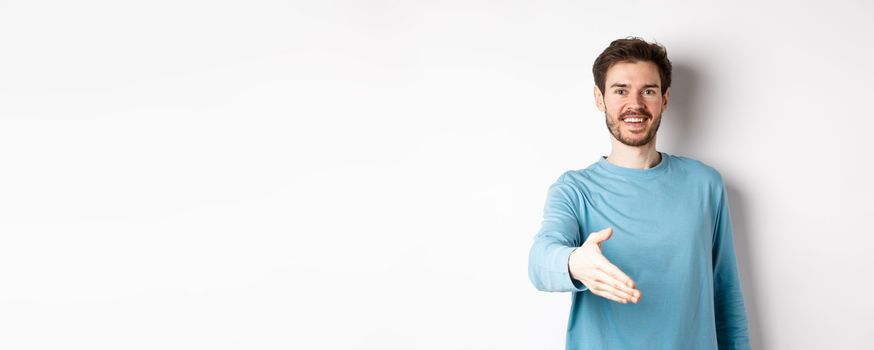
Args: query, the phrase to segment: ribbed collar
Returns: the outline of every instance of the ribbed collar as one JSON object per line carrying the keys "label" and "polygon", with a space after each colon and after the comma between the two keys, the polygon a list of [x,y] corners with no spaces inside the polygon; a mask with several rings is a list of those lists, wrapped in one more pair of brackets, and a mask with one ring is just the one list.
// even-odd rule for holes
{"label": "ribbed collar", "polygon": [[654,167],[646,169],[642,169],[622,167],[616,165],[609,162],[606,156],[601,156],[597,162],[598,166],[607,171],[618,175],[635,178],[651,178],[662,174],[667,171],[671,156],[664,152],[659,152],[661,156],[661,161]]}

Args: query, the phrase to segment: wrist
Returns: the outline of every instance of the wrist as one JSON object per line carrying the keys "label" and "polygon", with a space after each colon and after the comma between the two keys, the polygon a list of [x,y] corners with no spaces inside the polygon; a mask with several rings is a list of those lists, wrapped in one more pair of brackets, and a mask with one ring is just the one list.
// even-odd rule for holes
{"label": "wrist", "polygon": [[567,267],[569,275],[573,280],[575,280],[579,281],[579,279],[576,273],[575,268],[573,268],[575,265],[576,256],[579,252],[579,247],[578,247],[571,251],[569,255],[568,261],[568,265]]}

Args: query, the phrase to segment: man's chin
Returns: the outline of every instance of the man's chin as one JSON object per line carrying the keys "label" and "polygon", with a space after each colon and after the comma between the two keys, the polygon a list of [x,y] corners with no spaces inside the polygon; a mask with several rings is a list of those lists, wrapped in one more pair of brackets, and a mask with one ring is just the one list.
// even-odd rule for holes
{"label": "man's chin", "polygon": [[625,142],[619,141],[629,147],[643,147],[648,145],[649,143],[650,142],[643,143]]}
{"label": "man's chin", "polygon": [[619,138],[618,141],[628,146],[635,147],[640,147],[645,146],[652,142],[653,138],[654,137],[642,137],[638,138]]}

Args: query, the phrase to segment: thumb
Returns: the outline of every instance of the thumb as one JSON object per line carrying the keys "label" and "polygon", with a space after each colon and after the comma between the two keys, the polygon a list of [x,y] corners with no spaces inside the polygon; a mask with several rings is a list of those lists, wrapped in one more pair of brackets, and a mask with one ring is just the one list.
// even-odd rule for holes
{"label": "thumb", "polygon": [[595,232],[592,236],[591,234],[590,238],[593,242],[594,243],[599,243],[603,241],[607,240],[612,236],[612,232],[613,232],[612,228],[608,227],[608,228]]}

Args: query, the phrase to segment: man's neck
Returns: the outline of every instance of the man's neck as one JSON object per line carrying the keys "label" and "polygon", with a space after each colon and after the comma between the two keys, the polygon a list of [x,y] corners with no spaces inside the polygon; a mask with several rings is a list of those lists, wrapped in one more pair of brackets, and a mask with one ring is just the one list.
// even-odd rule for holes
{"label": "man's neck", "polygon": [[612,145],[612,150],[607,159],[610,163],[618,166],[627,168],[644,169],[652,168],[661,162],[661,154],[656,150],[655,143],[655,137],[651,142],[645,145],[637,147],[628,146],[614,139]]}

